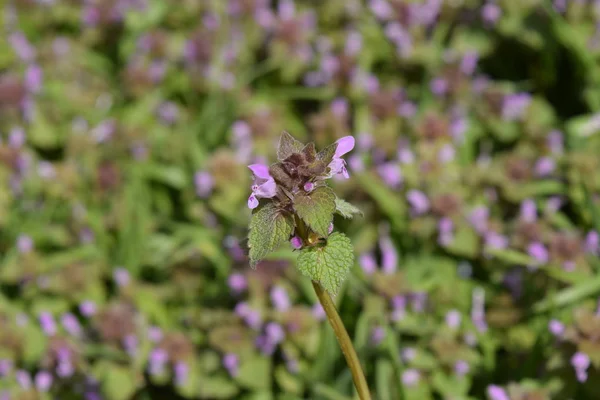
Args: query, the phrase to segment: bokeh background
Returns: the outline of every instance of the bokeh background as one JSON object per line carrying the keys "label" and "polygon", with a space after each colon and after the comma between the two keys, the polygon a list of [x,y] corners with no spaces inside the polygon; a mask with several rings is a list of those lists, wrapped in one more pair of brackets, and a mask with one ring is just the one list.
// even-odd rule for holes
{"label": "bokeh background", "polygon": [[0,75],[0,399],[160,399],[347,400],[353,397],[351,376],[307,279],[294,270],[294,252],[285,247],[251,271],[245,254],[251,177],[247,164],[271,161],[282,129],[321,148],[345,135],[354,135],[358,145],[347,158],[352,178],[333,182],[336,192],[365,211],[353,221],[336,219],[335,226],[354,240],[357,264],[336,301],[365,368],[375,400],[482,399],[494,400],[599,399],[600,321],[597,299],[600,289],[600,113],[600,3],[592,0],[314,0],[4,0],[1,4]]}

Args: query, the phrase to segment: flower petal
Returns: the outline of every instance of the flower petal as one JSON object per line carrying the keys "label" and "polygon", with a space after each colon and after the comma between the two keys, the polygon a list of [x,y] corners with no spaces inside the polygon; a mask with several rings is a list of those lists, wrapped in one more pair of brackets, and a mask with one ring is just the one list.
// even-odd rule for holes
{"label": "flower petal", "polygon": [[260,185],[258,187],[254,192],[255,195],[260,198],[271,198],[275,196],[277,191],[277,186],[275,180],[271,178],[267,180],[267,181]]}
{"label": "flower petal", "polygon": [[252,194],[248,199],[248,206],[250,209],[254,209],[259,206],[259,202],[258,200],[254,194]]}
{"label": "flower petal", "polygon": [[355,141],[354,137],[350,136],[346,136],[336,141],[337,145],[337,146],[334,157],[338,158],[349,152],[353,149],[355,145]]}
{"label": "flower petal", "polygon": [[266,179],[272,178],[269,172],[269,166],[262,164],[253,164],[248,166],[248,167],[253,173],[257,178]]}

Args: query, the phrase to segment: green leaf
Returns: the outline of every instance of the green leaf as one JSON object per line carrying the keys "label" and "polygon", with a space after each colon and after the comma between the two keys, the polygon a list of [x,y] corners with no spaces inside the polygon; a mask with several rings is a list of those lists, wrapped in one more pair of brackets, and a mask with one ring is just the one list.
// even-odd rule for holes
{"label": "green leaf", "polygon": [[239,392],[237,385],[225,376],[214,375],[200,381],[198,396],[202,399],[228,399],[237,398],[236,396]]}
{"label": "green leaf", "polygon": [[305,146],[300,142],[291,136],[288,132],[284,131],[281,135],[278,148],[277,155],[279,160],[282,161],[289,157],[291,155],[295,153],[300,153]]}
{"label": "green leaf", "polygon": [[250,224],[249,242],[250,254],[250,264],[253,269],[257,263],[271,252],[275,250],[282,244],[287,241],[293,232],[295,224],[291,215],[280,210],[274,204],[270,203],[257,209],[253,215]]}
{"label": "green leaf", "polygon": [[354,263],[354,252],[350,239],[343,234],[337,232],[328,237],[326,246],[320,247],[313,247],[305,248],[300,254],[298,258],[298,268],[302,274],[318,282],[328,291],[334,295],[337,293]]}
{"label": "green leaf", "polygon": [[137,388],[131,372],[127,368],[114,365],[105,372],[101,382],[102,390],[106,397],[115,400],[126,400],[131,398]]}
{"label": "green leaf", "polygon": [[271,359],[260,356],[256,356],[251,359],[245,360],[241,363],[238,373],[235,377],[236,382],[240,385],[248,389],[255,391],[268,389],[271,387],[272,371]]}
{"label": "green leaf", "polygon": [[358,214],[362,215],[362,211],[350,203],[337,197],[335,201],[336,205],[336,212],[341,215],[345,218],[349,219],[353,218],[354,214]]}
{"label": "green leaf", "polygon": [[294,208],[302,220],[314,231],[322,237],[327,237],[329,227],[333,219],[333,214],[336,209],[335,194],[328,186],[322,186],[317,188],[310,193],[301,192],[297,194],[294,203]]}
{"label": "green leaf", "polygon": [[327,165],[332,161],[334,156],[337,149],[337,143],[333,143],[335,144],[330,145],[317,154],[317,160],[324,162]]}

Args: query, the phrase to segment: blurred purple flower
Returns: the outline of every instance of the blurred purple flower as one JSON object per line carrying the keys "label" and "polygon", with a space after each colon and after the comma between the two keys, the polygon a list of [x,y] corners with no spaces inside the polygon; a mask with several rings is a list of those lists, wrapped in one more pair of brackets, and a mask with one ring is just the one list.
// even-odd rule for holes
{"label": "blurred purple flower", "polygon": [[212,175],[207,171],[197,171],[194,176],[194,183],[196,195],[201,198],[208,198],[211,194],[214,187],[214,179]]}
{"label": "blurred purple flower", "polygon": [[461,115],[460,115],[453,118],[450,125],[450,133],[455,142],[460,143],[464,142],[464,136],[469,126],[467,118]]}
{"label": "blurred purple flower", "polygon": [[91,133],[93,137],[97,143],[103,143],[111,139],[116,130],[116,122],[112,119],[107,120],[103,121],[98,125],[92,129]]}
{"label": "blurred purple flower", "polygon": [[386,20],[393,15],[393,10],[389,4],[386,0],[369,0],[369,7],[374,15],[381,20]]}
{"label": "blurred purple flower", "polygon": [[456,375],[460,377],[464,376],[469,373],[470,369],[470,367],[469,363],[463,360],[458,360],[454,365],[454,371]]}
{"label": "blurred purple flower", "polygon": [[456,151],[453,145],[449,144],[445,144],[440,150],[438,153],[438,160],[442,163],[447,163],[453,161],[455,157]]}
{"label": "blurred purple flower", "polygon": [[556,163],[552,158],[548,157],[542,157],[536,162],[535,167],[535,171],[537,176],[542,177],[546,177],[552,174],[556,167]]}
{"label": "blurred purple flower", "polygon": [[502,116],[504,120],[510,121],[514,121],[519,119],[523,114],[531,102],[531,95],[527,93],[517,93],[515,94],[509,94],[504,97],[502,107]]}
{"label": "blurred purple flower", "polygon": [[52,384],[53,379],[51,374],[49,372],[45,371],[40,371],[36,374],[35,379],[35,385],[37,389],[41,392],[47,392],[50,388]]}
{"label": "blurred purple flower", "polygon": [[534,242],[528,246],[527,251],[530,256],[535,259],[537,265],[541,265],[546,264],[549,260],[549,254],[547,249],[542,243],[538,242]]}
{"label": "blurred purple flower", "polygon": [[493,2],[490,1],[484,5],[481,12],[484,22],[490,25],[494,25],[498,20],[501,16],[502,12],[499,6]]}
{"label": "blurred purple flower", "polygon": [[401,350],[401,355],[400,353],[401,358],[405,363],[409,363],[416,358],[417,354],[416,350],[412,347],[405,347],[405,348]]}
{"label": "blurred purple flower", "polygon": [[374,140],[373,135],[369,132],[362,132],[357,135],[357,137],[356,144],[358,149],[362,152],[364,152],[368,151],[372,148],[374,144]]}
{"label": "blurred purple flower", "polygon": [[564,150],[564,142],[563,133],[558,130],[554,130],[550,132],[549,131],[547,139],[547,144],[551,151],[555,154],[562,154]]}
{"label": "blurred purple flower", "polygon": [[15,373],[15,378],[20,387],[26,390],[30,389],[32,385],[32,382],[31,377],[27,371],[19,369]]}
{"label": "blurred purple flower", "polygon": [[312,308],[312,315],[319,321],[321,321],[325,319],[326,318],[326,314],[321,304],[320,303],[316,303]]}
{"label": "blurred purple flower", "polygon": [[502,387],[495,385],[489,385],[486,390],[489,400],[511,400],[507,393],[506,392]]}
{"label": "blurred purple flower", "polygon": [[46,179],[46,180],[54,178],[56,176],[56,172],[54,167],[52,163],[47,161],[46,161],[41,160],[38,164],[38,174],[42,179]]}
{"label": "blurred purple flower", "polygon": [[283,341],[285,337],[285,333],[281,325],[277,323],[273,322],[271,322],[266,325],[265,330],[266,335],[269,339],[269,340],[275,344],[279,344]]}
{"label": "blurred purple flower", "polygon": [[403,372],[401,377],[402,383],[405,386],[409,387],[413,387],[418,384],[418,383],[420,379],[420,373],[418,370],[414,369],[410,368],[412,369],[407,369]]}
{"label": "blurred purple flower", "polygon": [[393,274],[397,270],[398,264],[398,253],[396,249],[394,244],[388,234],[383,234],[380,236],[379,245],[381,250],[382,258],[381,267],[382,265],[382,271],[386,274]]}
{"label": "blurred purple flower", "polygon": [[20,32],[14,32],[9,37],[9,42],[15,52],[20,59],[25,62],[32,62],[36,55],[36,51],[35,49],[24,35]]}
{"label": "blurred purple flower", "polygon": [[384,328],[380,326],[376,326],[378,327],[373,328],[371,332],[371,343],[376,346],[380,344],[384,339],[386,334],[386,332]]}
{"label": "blurred purple flower", "polygon": [[446,325],[452,329],[456,329],[460,327],[462,316],[459,310],[451,310],[446,314],[445,319]]}
{"label": "blurred purple flower", "polygon": [[237,304],[234,310],[237,315],[249,326],[253,329],[259,329],[262,323],[262,319],[260,314],[258,311],[251,309],[249,305],[245,301]]}
{"label": "blurred purple flower", "polygon": [[563,323],[555,319],[553,319],[549,321],[548,328],[551,334],[557,337],[561,337],[563,335],[565,331],[565,327]]}
{"label": "blurred purple flower", "polygon": [[72,376],[73,375],[75,371],[72,362],[69,360],[64,360],[59,362],[57,367],[56,370],[58,376],[63,378],[67,378]]}
{"label": "blurred purple flower", "polygon": [[426,195],[422,192],[418,190],[413,189],[408,191],[406,197],[412,208],[412,212],[416,215],[421,215],[425,213],[429,210],[430,205],[429,200]]}
{"label": "blurred purple flower", "polygon": [[426,306],[427,300],[427,293],[425,292],[414,292],[410,297],[411,301],[411,305],[412,307],[415,312],[420,313],[424,311]]}
{"label": "blurred purple flower", "polygon": [[437,96],[441,96],[445,94],[448,90],[448,82],[446,79],[442,78],[434,78],[430,83],[430,89],[433,94]]}
{"label": "blurred purple flower", "polygon": [[271,301],[275,309],[276,310],[282,312],[287,311],[291,306],[290,300],[288,296],[287,292],[283,287],[279,286],[274,286],[271,290],[270,295]]}
{"label": "blurred purple flower", "polygon": [[96,312],[96,304],[91,301],[87,300],[85,301],[84,301],[80,304],[79,309],[82,315],[86,317],[90,317],[94,315]]}
{"label": "blurred purple flower", "polygon": [[439,231],[438,241],[441,245],[446,246],[450,244],[454,239],[454,223],[450,218],[446,217],[442,217],[438,223],[438,233]]}
{"label": "blurred purple flower", "polygon": [[567,0],[554,0],[553,3],[553,8],[554,8],[556,12],[561,13],[561,14],[565,12],[567,8]]}
{"label": "blurred purple flower", "polygon": [[413,153],[409,148],[403,147],[398,150],[398,158],[401,164],[412,164],[415,160],[414,154]]}
{"label": "blurred purple flower", "polygon": [[595,231],[590,231],[586,236],[585,241],[584,248],[586,252],[593,255],[598,256],[600,255],[600,235]]}
{"label": "blurred purple flower", "polygon": [[460,69],[463,74],[471,76],[475,71],[479,58],[479,54],[475,51],[469,51],[464,54],[460,64]]}
{"label": "blurred purple flower", "polygon": [[117,286],[122,287],[129,285],[131,278],[129,273],[126,269],[121,267],[117,267],[113,272],[113,278],[116,282]]}
{"label": "blurred purple flower", "polygon": [[374,273],[376,271],[377,267],[377,262],[373,253],[369,252],[368,253],[364,253],[360,255],[359,260],[359,264],[363,270],[363,271],[366,275],[370,275]]}
{"label": "blurred purple flower", "polygon": [[160,119],[167,124],[172,124],[176,122],[179,116],[179,110],[177,106],[174,102],[167,101],[161,104],[157,109],[157,113]]}
{"label": "blurred purple flower", "polygon": [[230,375],[233,377],[237,376],[237,375],[239,371],[239,359],[237,355],[232,353],[229,353],[225,354],[222,361],[223,365]]}
{"label": "blurred purple flower", "polygon": [[413,117],[416,113],[417,112],[417,108],[416,104],[410,101],[403,101],[398,107],[397,111],[398,115],[404,118],[409,118]]}
{"label": "blurred purple flower", "polygon": [[12,148],[18,149],[22,147],[25,143],[26,139],[25,131],[20,127],[15,127],[10,130],[8,141],[9,146]]}
{"label": "blurred purple flower", "polygon": [[304,191],[308,192],[309,194],[314,189],[315,185],[313,182],[307,182],[304,186]]}
{"label": "blurred purple flower", "polygon": [[251,209],[255,209],[259,204],[258,198],[271,198],[275,196],[277,192],[277,186],[274,178],[270,175],[268,166],[263,164],[252,164],[247,167],[253,172],[255,179],[252,189],[252,193],[248,199],[248,207]]}
{"label": "blurred purple flower", "polygon": [[180,386],[185,384],[188,378],[189,374],[189,367],[185,362],[179,361],[174,365],[175,383],[175,384]]}
{"label": "blurred purple flower", "polygon": [[351,57],[356,56],[361,51],[362,45],[362,35],[356,31],[352,31],[347,34],[346,39],[344,51],[345,54]]}
{"label": "blurred purple flower", "polygon": [[396,322],[402,320],[406,313],[406,297],[399,295],[393,298],[391,302],[392,304],[392,314],[391,319]]}
{"label": "blurred purple flower", "polygon": [[403,180],[402,173],[400,167],[397,163],[390,162],[381,165],[377,167],[377,171],[380,176],[386,185],[392,188],[397,188],[402,184]]}
{"label": "blurred purple flower", "polygon": [[148,367],[150,375],[159,375],[165,372],[165,367],[168,361],[168,353],[164,349],[160,348],[154,348],[150,353],[148,362],[150,363]]}
{"label": "blurred purple flower", "polygon": [[575,370],[578,382],[585,382],[588,377],[587,370],[591,364],[589,356],[586,354],[581,352],[577,352],[572,356],[571,360],[571,364]]}
{"label": "blurred purple flower", "polygon": [[0,359],[0,377],[5,377],[12,371],[13,365],[13,361],[10,359]]}
{"label": "blurred purple flower", "polygon": [[246,290],[248,286],[248,284],[246,278],[243,274],[239,273],[232,273],[228,278],[227,282],[229,287],[235,294],[239,294]]}
{"label": "blurred purple flower", "polygon": [[57,330],[56,324],[54,320],[54,317],[48,312],[44,312],[46,311],[40,313],[39,318],[39,322],[42,329],[47,336],[53,336],[56,334]]}
{"label": "blurred purple flower", "polygon": [[64,313],[61,318],[61,323],[65,330],[71,335],[77,337],[81,336],[82,332],[82,328],[77,319],[72,313]]}
{"label": "blurred purple flower", "polygon": [[123,343],[122,343],[125,350],[129,355],[131,357],[135,357],[136,354],[138,349],[139,342],[137,337],[133,334],[129,334],[123,339]]}
{"label": "blurred purple flower", "polygon": [[507,248],[509,243],[507,237],[493,231],[488,231],[490,232],[485,233],[485,245],[493,249],[499,249],[499,250]]}
{"label": "blurred purple flower", "polygon": [[530,199],[526,199],[521,203],[520,210],[520,219],[526,222],[533,222],[537,220],[537,207],[534,200]]}
{"label": "blurred purple flower", "polygon": [[31,253],[29,252],[33,251],[34,245],[33,241],[31,237],[23,234],[21,234],[17,239],[17,240],[16,246],[19,253],[24,254]]}
{"label": "blurred purple flower", "polygon": [[348,114],[349,107],[348,103],[346,99],[341,97],[333,100],[331,104],[331,110],[334,115],[339,118],[343,118],[347,116]]}
{"label": "blurred purple flower", "polygon": [[30,64],[25,72],[25,86],[28,91],[32,93],[37,93],[41,90],[43,77],[43,73],[41,68],[38,65]]}

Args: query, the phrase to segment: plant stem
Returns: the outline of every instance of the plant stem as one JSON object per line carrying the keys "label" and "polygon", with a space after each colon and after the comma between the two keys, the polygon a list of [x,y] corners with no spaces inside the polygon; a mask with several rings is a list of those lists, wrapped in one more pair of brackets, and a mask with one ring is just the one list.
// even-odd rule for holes
{"label": "plant stem", "polygon": [[312,285],[332,327],[345,358],[349,368],[350,368],[355,386],[361,400],[371,400],[371,398],[366,380],[358,357],[351,340],[337,311],[334,303],[328,292],[317,282],[313,280]]}

